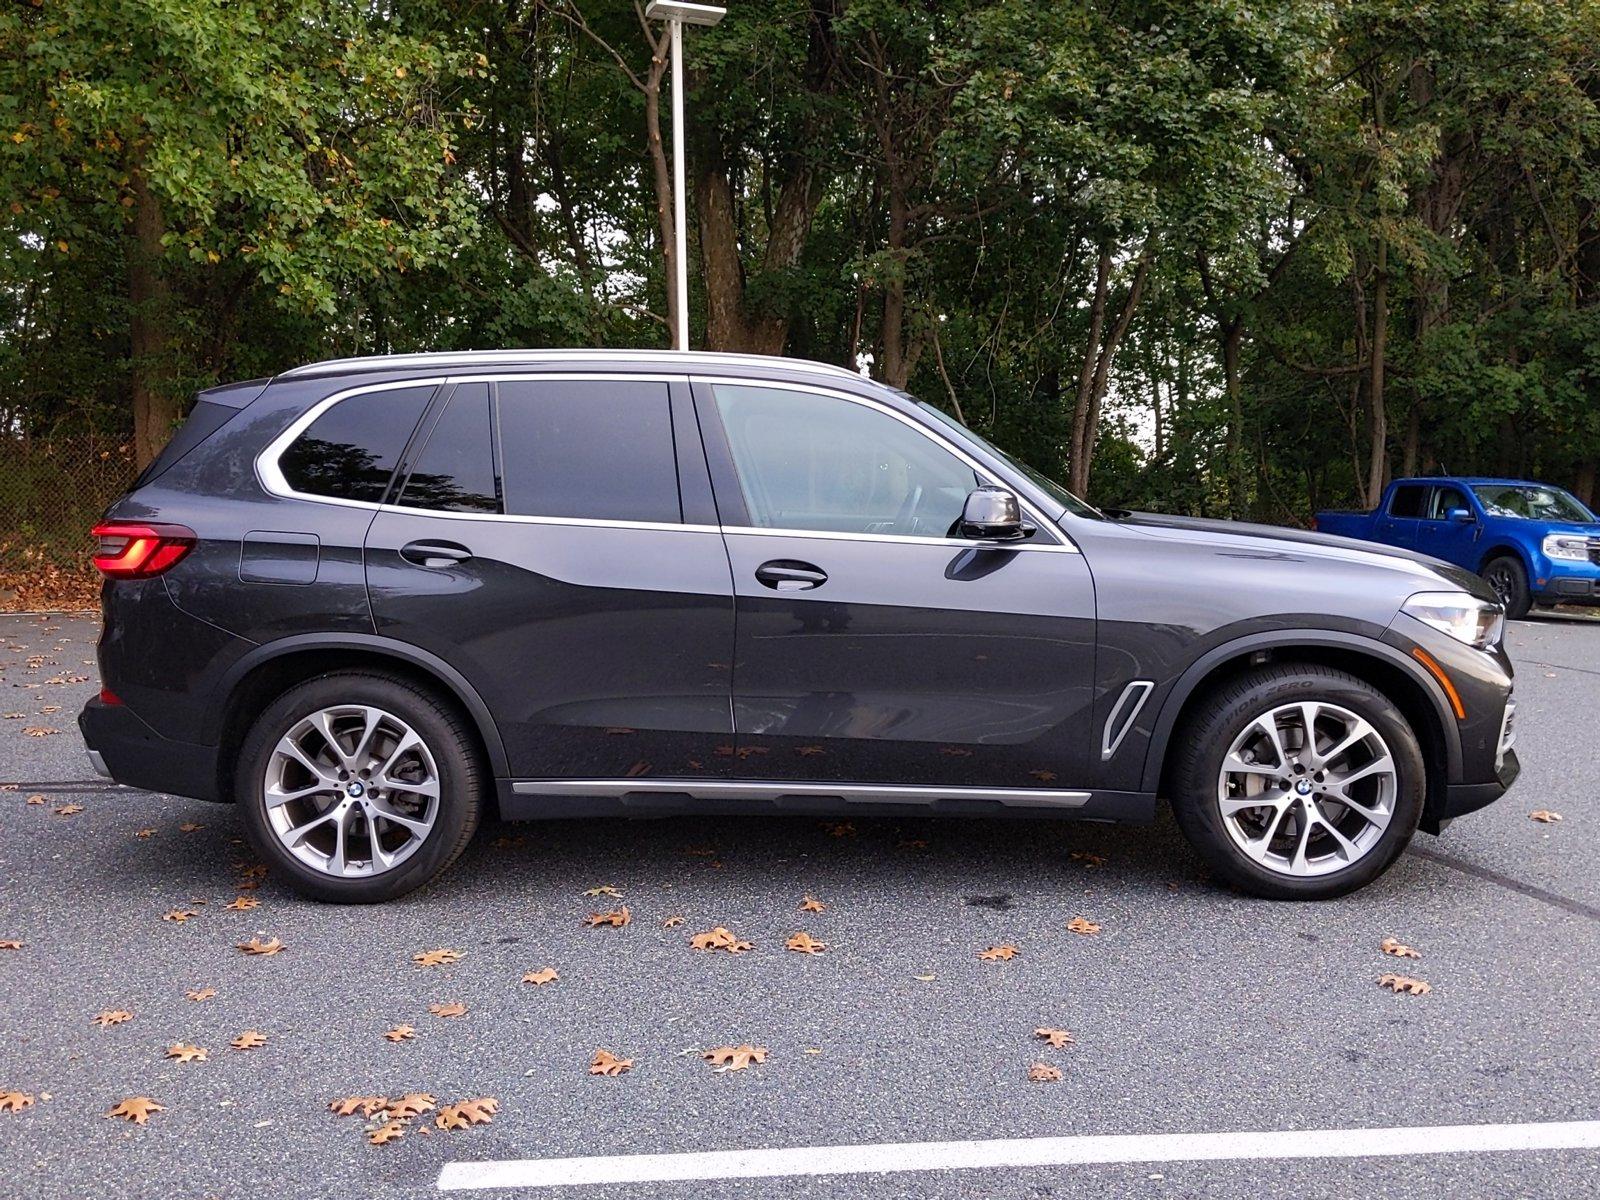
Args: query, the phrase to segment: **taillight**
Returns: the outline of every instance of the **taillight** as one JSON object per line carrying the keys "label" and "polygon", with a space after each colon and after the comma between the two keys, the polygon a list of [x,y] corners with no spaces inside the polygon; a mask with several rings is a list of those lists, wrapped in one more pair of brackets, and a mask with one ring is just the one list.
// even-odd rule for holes
{"label": "taillight", "polygon": [[92,532],[98,543],[93,559],[94,566],[109,579],[130,579],[147,578],[159,575],[180,561],[194,547],[196,536],[192,529],[179,525],[108,522],[97,525]]}

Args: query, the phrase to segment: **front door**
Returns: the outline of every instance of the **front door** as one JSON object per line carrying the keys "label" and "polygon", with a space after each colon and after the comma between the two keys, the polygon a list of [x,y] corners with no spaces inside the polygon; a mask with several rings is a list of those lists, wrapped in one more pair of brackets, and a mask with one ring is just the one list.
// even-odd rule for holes
{"label": "front door", "polygon": [[374,519],[366,543],[367,578],[378,632],[421,647],[448,661],[474,685],[497,721],[513,775],[530,779],[693,777],[726,773],[733,753],[728,683],[734,618],[728,563],[717,529],[687,385],[645,379],[535,378],[461,381],[419,436],[395,504],[385,506]]}
{"label": "front door", "polygon": [[911,420],[864,399],[804,387],[706,382],[695,385],[732,570],[737,613],[733,692],[738,779],[1068,790],[1083,779],[1090,737],[1094,630],[1094,586],[1081,554],[1043,528],[1025,545],[981,545],[951,536],[967,493],[986,479],[967,458]]}

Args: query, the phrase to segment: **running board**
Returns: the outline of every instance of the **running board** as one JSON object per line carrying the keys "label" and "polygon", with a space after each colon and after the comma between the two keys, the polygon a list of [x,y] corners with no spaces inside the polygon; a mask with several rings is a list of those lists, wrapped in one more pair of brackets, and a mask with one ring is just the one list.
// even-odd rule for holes
{"label": "running board", "polygon": [[527,780],[513,782],[510,789],[518,795],[598,798],[627,801],[632,798],[647,801],[668,796],[702,801],[729,800],[779,804],[786,799],[837,801],[849,804],[893,804],[932,808],[948,802],[973,802],[1009,808],[1061,809],[1082,807],[1091,797],[1091,792],[1036,788],[994,788],[799,782],[771,782],[630,778],[626,779]]}

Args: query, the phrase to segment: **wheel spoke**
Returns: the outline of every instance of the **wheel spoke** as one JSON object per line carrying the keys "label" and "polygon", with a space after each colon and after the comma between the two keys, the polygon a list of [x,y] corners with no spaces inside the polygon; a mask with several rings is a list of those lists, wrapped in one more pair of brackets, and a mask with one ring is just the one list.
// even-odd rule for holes
{"label": "wheel spoke", "polygon": [[1257,719],[1250,728],[1264,733],[1270,742],[1277,758],[1278,770],[1287,771],[1289,762],[1275,719],[1275,714],[1269,714]]}
{"label": "wheel spoke", "polygon": [[1325,760],[1318,752],[1316,742],[1316,720],[1323,710],[1321,705],[1314,702],[1303,702],[1298,706],[1304,730],[1304,740],[1300,755],[1300,759],[1307,768],[1313,770],[1321,766]]}
{"label": "wheel spoke", "polygon": [[1361,854],[1360,849],[1344,834],[1319,814],[1316,818],[1316,823],[1332,837],[1337,844],[1339,854],[1347,863],[1355,861]]}
{"label": "wheel spoke", "polygon": [[336,811],[334,819],[335,841],[333,850],[329,857],[327,869],[330,873],[342,875],[347,871],[347,854],[348,826],[352,810],[340,807]]}
{"label": "wheel spoke", "polygon": [[289,830],[284,837],[286,844],[292,849],[297,848],[303,844],[308,835],[336,818],[339,806],[334,807]]}
{"label": "wheel spoke", "polygon": [[362,712],[364,723],[363,729],[349,761],[353,764],[355,769],[363,768],[369,764],[371,757],[370,753],[371,741],[381,722],[383,714],[374,708],[364,708]]}
{"label": "wheel spoke", "polygon": [[264,791],[265,805],[269,810],[290,802],[303,799],[318,794],[337,790],[337,784],[331,785],[328,781],[319,779],[316,783],[304,788],[296,789],[285,789],[278,783],[269,784]]}
{"label": "wheel spoke", "polygon": [[1238,752],[1229,753],[1224,762],[1224,770],[1233,773],[1265,776],[1270,778],[1281,779],[1288,773],[1282,765],[1272,765],[1245,761]]}
{"label": "wheel spoke", "polygon": [[431,822],[408,816],[400,812],[382,798],[374,798],[368,800],[367,807],[369,818],[376,816],[405,829],[413,837],[424,838],[431,827]]}
{"label": "wheel spoke", "polygon": [[1318,765],[1331,764],[1375,732],[1374,728],[1365,720],[1359,718],[1348,728],[1344,737],[1324,755]]}
{"label": "wheel spoke", "polygon": [[1337,788],[1342,791],[1347,790],[1351,784],[1376,774],[1393,775],[1393,759],[1386,753],[1352,772],[1328,781],[1324,786],[1330,788]]}

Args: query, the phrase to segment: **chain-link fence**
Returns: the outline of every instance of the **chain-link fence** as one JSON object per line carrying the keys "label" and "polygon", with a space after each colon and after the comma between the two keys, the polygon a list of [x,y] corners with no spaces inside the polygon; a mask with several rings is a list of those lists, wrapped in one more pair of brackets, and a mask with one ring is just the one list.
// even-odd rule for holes
{"label": "chain-link fence", "polygon": [[26,437],[0,434],[0,610],[21,610],[96,607],[98,578],[89,563],[90,530],[103,509],[125,489],[137,474],[130,444],[98,435],[81,433],[44,437]]}

